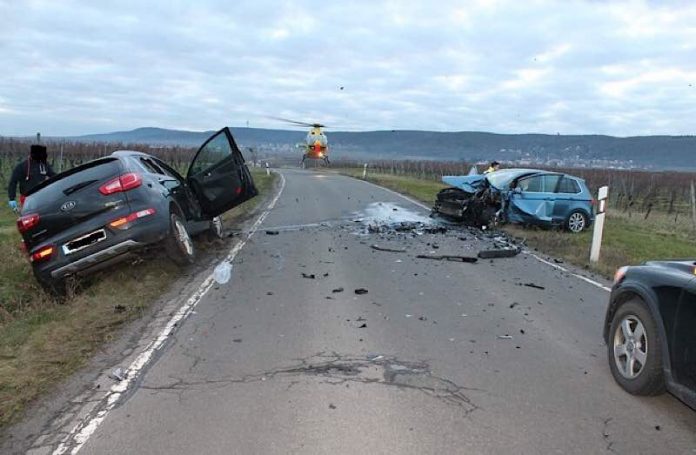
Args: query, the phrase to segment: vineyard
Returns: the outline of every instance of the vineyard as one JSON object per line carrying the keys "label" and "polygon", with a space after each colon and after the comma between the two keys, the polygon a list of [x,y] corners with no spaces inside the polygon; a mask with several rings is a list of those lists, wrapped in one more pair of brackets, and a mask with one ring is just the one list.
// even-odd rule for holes
{"label": "vineyard", "polygon": [[[670,217],[675,224],[691,223],[696,228],[693,218],[692,184],[696,179],[696,173],[667,171],[653,172],[631,170],[576,168],[572,169],[554,168],[544,168],[550,170],[568,173],[585,179],[593,194],[602,184],[610,187],[610,206],[625,216],[646,219],[657,216],[666,219]],[[64,141],[60,142],[47,141],[49,163],[57,172],[71,168],[90,160],[108,155],[113,151],[125,149],[142,151],[156,156],[180,171],[185,172],[196,148],[175,146],[159,147],[144,144],[88,143]],[[426,180],[439,181],[443,175],[460,175],[469,173],[472,164],[463,162],[400,160],[373,160],[368,163],[369,172],[393,175],[411,176]],[[27,157],[30,141],[0,137],[0,185],[5,188],[10,174],[15,165]],[[351,160],[335,160],[331,166],[343,168],[362,168],[364,163]]]}
{"label": "vineyard", "polygon": [[[97,143],[65,142],[57,142],[45,141],[48,151],[48,161],[52,168],[57,172],[69,169],[94,159],[108,155],[117,150],[132,150],[141,151],[158,157],[177,170],[185,171],[196,150],[195,148],[181,147],[176,146],[158,147],[142,144]],[[0,137],[0,183],[3,189],[7,187],[9,177],[14,167],[28,156],[31,141]]]}

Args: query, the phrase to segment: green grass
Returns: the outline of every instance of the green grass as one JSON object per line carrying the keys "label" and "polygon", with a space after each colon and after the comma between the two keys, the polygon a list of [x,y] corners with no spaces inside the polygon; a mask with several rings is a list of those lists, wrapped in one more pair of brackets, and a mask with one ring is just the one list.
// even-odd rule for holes
{"label": "green grass", "polygon": [[[18,419],[27,404],[53,388],[56,383],[70,375],[86,363],[100,345],[113,339],[123,324],[143,315],[152,302],[162,295],[181,274],[181,270],[164,257],[124,264],[86,279],[80,291],[65,304],[59,305],[43,293],[34,279],[28,262],[18,249],[20,237],[15,228],[16,215],[5,207],[0,207],[0,250],[3,260],[0,264],[0,427]],[[226,228],[231,228],[254,211],[271,191],[275,176],[266,176],[264,171],[251,170],[261,195],[224,214]],[[201,252],[216,246],[199,240],[196,246]]]}
{"label": "green grass", "polygon": [[[448,186],[436,181],[418,179],[413,177],[387,174],[368,173],[366,180],[410,196],[429,204],[433,204],[438,191]],[[357,178],[362,178],[363,169],[357,169],[349,168],[347,169],[340,169],[339,172]]]}
{"label": "green grass", "polygon": [[[587,231],[577,235],[554,229],[527,229],[512,225],[505,226],[501,229],[518,238],[525,241],[528,246],[555,257],[562,258],[571,263],[597,272],[608,278],[612,276],[615,270],[622,265],[637,264],[647,260],[655,259],[696,258],[696,235],[690,220],[686,218],[674,220],[674,216],[659,212],[651,213],[647,219],[642,215],[612,212],[610,207],[606,220],[599,264],[589,264],[589,254],[592,232]],[[368,173],[367,180],[414,197],[428,204],[432,204],[438,191],[447,186],[438,182],[418,179],[414,177]],[[340,169],[339,172],[358,178],[362,177],[362,169]]]}

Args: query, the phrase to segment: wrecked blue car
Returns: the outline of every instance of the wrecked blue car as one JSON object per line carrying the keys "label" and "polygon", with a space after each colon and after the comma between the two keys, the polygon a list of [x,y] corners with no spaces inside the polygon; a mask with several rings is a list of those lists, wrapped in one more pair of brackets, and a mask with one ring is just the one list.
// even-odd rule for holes
{"label": "wrecked blue car", "polygon": [[432,213],[458,220],[470,225],[485,226],[502,222],[549,227],[562,227],[573,233],[580,232],[589,227],[594,220],[594,200],[583,179],[566,174],[532,169],[505,169],[482,175],[456,176],[443,176],[442,181],[452,186],[439,192]]}

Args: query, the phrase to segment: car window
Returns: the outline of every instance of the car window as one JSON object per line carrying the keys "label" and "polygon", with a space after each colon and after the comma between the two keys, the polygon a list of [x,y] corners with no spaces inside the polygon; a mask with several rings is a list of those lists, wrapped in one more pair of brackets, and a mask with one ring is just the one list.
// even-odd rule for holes
{"label": "car window", "polygon": [[523,179],[518,182],[518,187],[525,192],[554,192],[560,178],[558,175],[539,175]]}
{"label": "car window", "polygon": [[184,180],[179,173],[165,163],[163,162],[158,159],[153,159],[154,162],[162,169],[164,174],[174,178],[178,180],[182,181]]}
{"label": "car window", "polygon": [[165,175],[165,174],[160,167],[151,160],[147,158],[143,157],[140,158],[140,163],[149,171],[156,174]]}
{"label": "car window", "polygon": [[559,193],[565,193],[576,194],[581,192],[580,187],[578,183],[575,179],[564,177],[561,181],[557,191]]}
{"label": "car window", "polygon": [[230,144],[224,132],[221,132],[206,144],[200,151],[192,165],[189,175],[194,175],[199,173],[208,169],[217,163],[228,157],[233,153],[231,149]]}

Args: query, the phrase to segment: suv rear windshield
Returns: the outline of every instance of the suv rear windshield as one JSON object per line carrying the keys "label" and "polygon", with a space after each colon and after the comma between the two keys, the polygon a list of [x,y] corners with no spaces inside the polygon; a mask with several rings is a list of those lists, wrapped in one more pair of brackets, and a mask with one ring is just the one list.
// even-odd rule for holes
{"label": "suv rear windshield", "polygon": [[119,175],[121,167],[118,159],[110,157],[91,161],[59,174],[37,186],[30,191],[23,209],[29,211],[33,209],[55,201],[59,199],[64,199],[94,185],[98,185],[104,183],[108,179]]}

